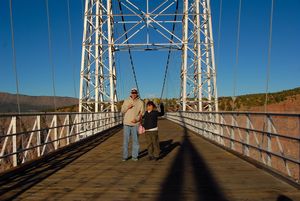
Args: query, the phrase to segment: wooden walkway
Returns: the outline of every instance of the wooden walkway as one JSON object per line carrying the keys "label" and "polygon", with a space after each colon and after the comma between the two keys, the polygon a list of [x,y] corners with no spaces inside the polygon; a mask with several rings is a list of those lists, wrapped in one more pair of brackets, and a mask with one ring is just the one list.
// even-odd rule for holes
{"label": "wooden walkway", "polygon": [[0,176],[0,200],[124,200],[147,200],[170,201],[189,200],[218,201],[224,200],[259,201],[279,201],[300,200],[300,191],[280,180],[233,155],[193,134],[181,127],[167,120],[161,120],[159,124],[161,145],[164,158],[158,161],[147,161],[144,136],[140,136],[141,150],[141,159],[137,162],[131,161],[121,162],[122,130],[112,130],[81,144],[81,146],[74,147],[52,156],[37,164],[18,173]]}

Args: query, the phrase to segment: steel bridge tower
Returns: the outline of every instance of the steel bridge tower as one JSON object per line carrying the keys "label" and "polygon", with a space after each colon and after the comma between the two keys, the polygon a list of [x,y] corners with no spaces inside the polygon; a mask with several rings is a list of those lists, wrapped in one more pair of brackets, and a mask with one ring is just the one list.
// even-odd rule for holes
{"label": "steel bridge tower", "polygon": [[[116,85],[117,76],[116,71],[115,55],[117,51],[154,50],[168,49],[176,51],[181,51],[181,88],[180,103],[182,111],[218,111],[218,104],[213,35],[210,2],[210,0],[159,0],[155,1],[143,0],[86,0],[85,3],[81,69],[80,76],[80,91],[79,112],[86,112],[116,111],[117,94]],[[173,24],[175,24],[175,30],[171,29]]]}

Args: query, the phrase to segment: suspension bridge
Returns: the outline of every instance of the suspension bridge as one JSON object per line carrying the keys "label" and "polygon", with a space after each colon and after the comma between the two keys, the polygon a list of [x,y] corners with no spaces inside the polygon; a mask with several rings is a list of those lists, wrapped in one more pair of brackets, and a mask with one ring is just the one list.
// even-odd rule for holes
{"label": "suspension bridge", "polygon": [[[14,7],[18,2],[8,0],[12,51],[12,68],[15,76],[17,113],[0,114],[0,200],[176,200],[202,200],[206,201],[231,200],[272,200],[277,201],[300,200],[300,113],[276,113],[268,111],[268,101],[273,29],[274,8],[275,0],[270,1],[267,74],[265,92],[264,112],[249,112],[239,111],[233,106],[233,111],[219,111],[215,46],[220,45],[220,41],[214,42],[214,31],[220,36],[222,15],[223,1],[219,0],[219,25],[218,30],[213,30],[211,5],[211,0],[163,0],[159,1],[109,0],[83,0],[83,29],[78,104],[78,112],[57,112],[55,73],[53,57],[52,30],[49,5],[50,0],[44,0],[47,21],[49,58],[51,70],[54,112],[23,113],[20,101],[18,65],[16,61],[14,18]],[[159,120],[160,156],[158,161],[148,161],[145,136],[139,135],[140,146],[139,161],[122,161],[121,156],[123,132],[122,128],[123,114],[119,112],[120,97],[118,83],[120,63],[116,57],[123,52],[128,53],[130,74],[121,76],[130,76],[139,92],[143,90],[139,84],[140,78],[136,72],[134,52],[145,52],[166,51],[166,59],[161,74],[162,78],[160,101],[165,97],[173,57],[180,57],[180,72],[177,79],[180,79],[179,94],[177,101],[177,111],[167,111],[164,117]],[[237,27],[235,68],[239,63],[240,28],[243,0],[239,0]],[[70,0],[66,0],[67,6],[68,36],[71,58],[73,48]],[[233,100],[236,96],[236,77],[234,77]],[[76,95],[76,83],[74,79],[74,90]]]}

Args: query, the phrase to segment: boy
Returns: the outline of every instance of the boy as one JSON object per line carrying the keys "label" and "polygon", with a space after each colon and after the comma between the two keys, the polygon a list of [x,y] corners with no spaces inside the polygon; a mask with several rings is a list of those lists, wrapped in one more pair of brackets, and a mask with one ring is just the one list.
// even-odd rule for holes
{"label": "boy", "polygon": [[147,139],[148,159],[151,160],[158,160],[159,158],[160,151],[158,133],[158,127],[157,125],[158,117],[164,115],[164,107],[162,103],[160,105],[160,112],[156,110],[153,110],[157,107],[155,105],[152,101],[148,101],[146,105],[147,109],[143,117],[144,121],[143,125],[145,129],[146,141]]}

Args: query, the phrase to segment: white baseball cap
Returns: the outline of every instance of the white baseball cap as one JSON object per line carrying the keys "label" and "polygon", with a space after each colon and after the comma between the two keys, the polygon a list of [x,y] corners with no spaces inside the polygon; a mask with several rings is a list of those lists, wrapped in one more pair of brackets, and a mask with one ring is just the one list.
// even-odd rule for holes
{"label": "white baseball cap", "polygon": [[138,94],[138,92],[137,88],[133,88],[132,87],[131,92],[137,92]]}

